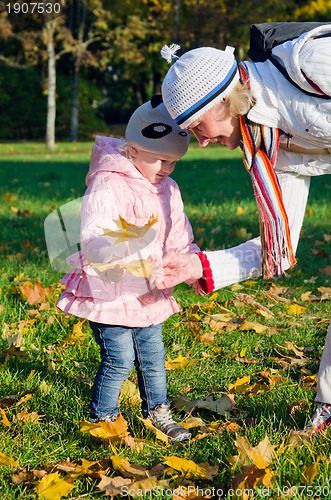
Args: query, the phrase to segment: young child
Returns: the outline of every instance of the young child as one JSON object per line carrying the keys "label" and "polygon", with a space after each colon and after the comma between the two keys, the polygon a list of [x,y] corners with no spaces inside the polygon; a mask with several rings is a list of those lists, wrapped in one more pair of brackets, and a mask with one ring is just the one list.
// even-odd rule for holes
{"label": "young child", "polygon": [[157,290],[150,284],[148,277],[152,269],[151,263],[160,261],[165,253],[199,252],[199,248],[193,243],[193,232],[183,209],[183,204],[178,186],[169,176],[175,168],[175,163],[187,152],[189,141],[188,131],[180,129],[168,114],[160,96],[155,96],[152,100],[139,107],[132,115],[126,129],[126,142],[119,139],[97,136],[93,147],[89,171],[86,179],[87,189],[83,199],[81,214],[81,250],[67,260],[75,266],[62,280],[66,287],[57,304],[60,309],[69,314],[88,319],[96,341],[100,348],[101,362],[94,381],[90,406],[90,422],[113,421],[118,417],[118,400],[123,382],[127,379],[133,362],[136,368],[144,418],[149,417],[154,426],[176,441],[187,440],[191,434],[172,419],[167,396],[165,366],[165,353],[162,334],[162,322],[180,309],[171,294],[172,289]]}

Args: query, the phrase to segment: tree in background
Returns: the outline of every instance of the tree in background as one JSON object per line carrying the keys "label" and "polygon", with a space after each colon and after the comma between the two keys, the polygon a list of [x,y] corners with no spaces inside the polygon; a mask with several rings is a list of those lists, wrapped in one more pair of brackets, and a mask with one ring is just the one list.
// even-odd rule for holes
{"label": "tree in background", "polygon": [[[16,69],[31,64],[27,81],[32,82],[38,73],[48,100],[47,141],[50,148],[55,147],[55,108],[60,114],[56,118],[57,132],[68,133],[70,123],[70,138],[76,141],[83,122],[85,138],[102,128],[97,122],[88,118],[102,113],[107,123],[125,122],[135,108],[160,91],[162,80],[169,66],[160,56],[160,50],[164,44],[178,43],[182,46],[179,55],[193,48],[205,45],[223,48],[228,44],[235,46],[238,60],[245,58],[249,42],[249,26],[253,23],[276,21],[307,20],[326,20],[330,18],[330,1],[285,0],[277,3],[272,0],[246,0],[245,4],[240,0],[60,0],[64,5],[61,17],[35,22],[19,32],[14,33],[8,21],[4,6],[0,7],[0,62],[12,65],[6,73],[18,71],[28,75],[26,70]],[[0,95],[0,107],[9,97],[5,87]],[[60,90],[56,86],[57,73],[62,86]],[[19,131],[28,129],[20,122]],[[5,79],[0,77],[0,85],[4,85]],[[57,93],[62,101],[56,103]],[[30,91],[31,98],[36,94]],[[17,84],[24,84],[17,79]]]}

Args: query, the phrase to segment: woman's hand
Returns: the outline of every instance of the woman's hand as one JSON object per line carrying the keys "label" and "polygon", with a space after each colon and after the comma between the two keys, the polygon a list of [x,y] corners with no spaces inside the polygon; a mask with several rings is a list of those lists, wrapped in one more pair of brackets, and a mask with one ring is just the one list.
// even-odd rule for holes
{"label": "woman's hand", "polygon": [[165,255],[160,264],[153,264],[154,270],[152,277],[152,282],[157,289],[170,288],[180,283],[185,282],[190,285],[194,283],[203,276],[203,268],[199,256],[195,254],[169,254],[171,253]]}

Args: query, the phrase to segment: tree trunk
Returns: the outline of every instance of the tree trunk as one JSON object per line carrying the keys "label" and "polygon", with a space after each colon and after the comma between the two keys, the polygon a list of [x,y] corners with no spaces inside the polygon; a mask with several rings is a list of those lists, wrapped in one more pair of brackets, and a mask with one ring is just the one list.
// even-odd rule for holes
{"label": "tree trunk", "polygon": [[[70,121],[70,141],[78,141],[79,112],[79,77],[82,55],[81,49],[79,49],[74,55],[74,68],[72,77],[71,94]],[[74,3],[73,16],[74,21],[71,30],[76,39],[79,45],[84,41],[84,34],[86,22],[87,8],[87,3],[85,2],[81,3],[81,0],[79,0]]]}
{"label": "tree trunk", "polygon": [[56,64],[54,44],[54,27],[55,29],[54,21],[50,21],[45,24],[45,26],[47,41],[48,69],[48,91],[47,114],[46,144],[48,149],[53,150],[55,149],[55,129],[56,107]]}
{"label": "tree trunk", "polygon": [[79,122],[78,118],[79,114],[79,68],[78,64],[75,64],[74,67],[72,82],[71,91],[71,98],[70,121],[70,141],[78,141],[78,126]]}

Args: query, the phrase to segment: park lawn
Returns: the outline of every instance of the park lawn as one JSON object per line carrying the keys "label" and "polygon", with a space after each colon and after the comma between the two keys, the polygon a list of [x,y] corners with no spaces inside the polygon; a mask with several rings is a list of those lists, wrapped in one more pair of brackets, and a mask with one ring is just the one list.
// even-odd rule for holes
{"label": "park lawn", "polygon": [[[46,498],[54,500],[61,497],[92,499],[127,491],[141,495],[145,489],[153,490],[153,495],[168,498],[177,487],[177,500],[189,493],[192,500],[198,493],[233,498],[285,498],[289,492],[296,498],[329,498],[331,433],[312,439],[298,433],[314,410],[314,390],[319,361],[331,315],[330,253],[331,249],[330,197],[331,179],[327,176],[313,179],[295,268],[277,281],[254,279],[223,289],[205,297],[198,297],[187,284],[178,286],[174,293],[182,311],[168,319],[163,326],[167,357],[168,393],[179,410],[174,410],[175,419],[190,425],[193,438],[190,443],[173,445],[160,439],[139,420],[139,402],[133,390],[124,394],[120,408],[128,424],[128,436],[119,443],[115,429],[108,429],[103,440],[94,436],[103,429],[87,429],[88,406],[92,381],[98,365],[98,353],[87,323],[60,313],[54,305],[62,290],[59,282],[62,276],[50,266],[44,239],[44,220],[53,210],[83,195],[92,143],[59,144],[53,154],[40,144],[0,144],[1,196],[1,229],[0,316],[2,329],[0,344],[0,488],[2,500]],[[258,218],[249,177],[242,164],[240,151],[231,152],[216,145],[203,150],[192,144],[185,158],[179,162],[173,176],[180,186],[185,207],[201,249],[215,250],[236,245],[258,234]],[[167,464],[148,479],[147,472],[157,464]],[[239,493],[245,488],[255,488],[253,492]],[[129,379],[135,384],[136,379],[133,371]]]}

